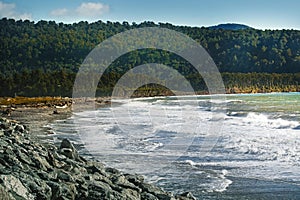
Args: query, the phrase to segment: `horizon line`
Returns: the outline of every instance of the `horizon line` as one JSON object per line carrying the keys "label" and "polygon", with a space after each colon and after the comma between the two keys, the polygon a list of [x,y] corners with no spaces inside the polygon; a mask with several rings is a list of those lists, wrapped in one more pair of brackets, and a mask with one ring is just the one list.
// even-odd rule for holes
{"label": "horizon line", "polygon": [[159,21],[157,22],[149,20],[139,21],[141,22],[129,21],[125,21],[127,20],[121,21],[116,20],[112,21],[108,20],[104,21],[100,19],[98,20],[82,20],[71,22],[66,22],[58,20],[44,19],[37,20],[27,19],[18,19],[6,17],[2,17],[0,20],[6,19],[8,20],[21,21],[23,22],[28,21],[32,23],[36,24],[41,21],[52,22],[54,22],[58,24],[62,23],[68,25],[79,24],[77,23],[83,22],[87,22],[88,24],[92,24],[100,21],[107,24],[109,22],[114,23],[118,23],[122,24],[125,22],[132,26],[135,24],[139,25],[148,22],[154,23],[154,25],[167,24],[169,24],[173,26],[184,26],[194,28],[209,28],[221,25],[239,25],[248,26],[249,28],[250,29],[266,31],[270,31],[268,30],[274,31],[289,30],[300,31],[300,29],[294,28],[264,28],[266,29],[260,28],[256,28],[252,26],[245,23],[239,22],[221,22],[217,24],[207,25],[198,25],[184,24],[178,23],[178,24],[170,22],[161,22]]}

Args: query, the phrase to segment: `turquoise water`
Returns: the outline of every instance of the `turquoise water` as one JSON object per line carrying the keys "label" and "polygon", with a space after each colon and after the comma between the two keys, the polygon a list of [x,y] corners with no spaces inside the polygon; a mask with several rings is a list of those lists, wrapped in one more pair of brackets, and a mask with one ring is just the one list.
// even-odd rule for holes
{"label": "turquoise water", "polygon": [[144,98],[125,100],[114,100],[114,106],[76,113],[69,119],[52,124],[53,130],[57,133],[55,137],[68,137],[84,147],[81,152],[92,156],[111,166],[127,172],[144,174],[148,180],[170,191],[176,192],[191,191],[197,198],[215,199],[300,199],[300,93],[272,93],[270,94],[250,94],[199,96],[166,97]]}

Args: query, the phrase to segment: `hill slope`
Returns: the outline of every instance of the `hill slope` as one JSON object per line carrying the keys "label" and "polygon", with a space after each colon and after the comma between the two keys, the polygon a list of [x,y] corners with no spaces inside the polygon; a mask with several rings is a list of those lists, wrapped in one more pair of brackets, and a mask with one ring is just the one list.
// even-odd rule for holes
{"label": "hill slope", "polygon": [[[36,23],[28,21],[18,21],[10,20],[3,18],[0,22],[0,53],[1,57],[0,64],[1,73],[10,73],[14,71],[20,72],[25,69],[31,70],[40,69],[44,71],[52,71],[64,69],[70,70],[76,72],[83,60],[94,47],[112,35],[131,29],[151,26],[169,28],[186,34],[201,44],[208,52],[214,60],[221,72],[256,72],[279,73],[291,73],[300,72],[300,31],[292,30],[269,30],[265,31],[252,29],[246,29],[234,31],[231,30],[202,28],[181,26],[174,26],[170,24],[156,24],[152,22],[146,22],[139,24],[133,24],[114,22],[109,22],[105,23],[101,21],[93,23],[82,22],[71,24],[67,24],[43,21]],[[172,53],[164,52],[149,51],[139,54],[135,53],[127,55],[126,58],[118,59],[115,63],[118,71],[124,70],[119,66],[135,66],[149,62],[157,62],[175,65],[175,68],[180,69],[187,63],[182,60],[178,61]],[[242,26],[230,25],[226,25],[226,27],[237,28]],[[185,75],[193,71],[185,70]]]}
{"label": "hill slope", "polygon": [[[57,23],[53,21],[40,21],[36,23],[28,21],[17,21],[5,18],[0,21],[0,96],[13,96],[17,95],[24,96],[71,96],[73,83],[77,72],[84,59],[94,47],[106,39],[116,34],[130,29],[146,27],[159,27],[171,29],[187,35],[195,40],[206,49],[223,75],[224,82],[228,89],[237,88],[247,88],[239,91],[300,91],[298,86],[300,82],[300,31],[294,30],[268,30],[264,31],[253,29],[229,30],[181,26],[177,26],[167,23],[144,22],[140,24],[130,24],[126,22],[104,22],[100,21],[92,23],[84,22],[69,24]],[[197,91],[206,91],[206,86],[199,74],[195,73],[195,69],[184,59],[170,52],[154,49],[144,49],[125,54],[114,61],[103,77],[102,84],[98,86],[97,94],[108,95],[121,76],[132,68],[147,63],[159,63],[172,67],[190,80]]]}
{"label": "hill slope", "polygon": [[228,23],[224,24],[221,24],[213,26],[208,27],[209,29],[214,30],[220,29],[227,30],[239,30],[250,29],[254,29],[251,27],[246,25],[233,23]]}

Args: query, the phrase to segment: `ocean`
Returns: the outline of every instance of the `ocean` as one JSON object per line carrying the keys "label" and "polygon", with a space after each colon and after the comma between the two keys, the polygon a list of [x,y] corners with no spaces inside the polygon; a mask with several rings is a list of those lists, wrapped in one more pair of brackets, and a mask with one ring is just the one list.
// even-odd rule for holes
{"label": "ocean", "polygon": [[129,99],[112,99],[112,106],[107,106],[90,111],[74,112],[72,117],[65,120],[56,121],[49,125],[56,134],[51,139],[57,141],[63,137],[67,137],[76,143],[82,154],[93,157],[109,166],[114,167],[126,173],[137,173],[145,176],[146,180],[174,193],[189,191],[199,199],[300,199],[300,93],[271,93],[267,94],[244,94],[210,95],[168,97],[156,97]]}

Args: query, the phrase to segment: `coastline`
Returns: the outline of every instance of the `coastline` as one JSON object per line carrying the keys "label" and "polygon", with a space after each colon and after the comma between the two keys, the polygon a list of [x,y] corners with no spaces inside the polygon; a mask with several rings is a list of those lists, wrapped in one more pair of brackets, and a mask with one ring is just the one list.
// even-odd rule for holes
{"label": "coastline", "polygon": [[5,118],[0,118],[0,189],[1,199],[11,200],[24,199],[48,199],[82,199],[91,200],[102,199],[113,200],[117,199],[121,200],[142,199],[182,200],[195,199],[192,194],[188,192],[179,195],[175,195],[149,183],[145,182],[142,176],[134,174],[125,174],[116,169],[104,166],[102,163],[81,157],[71,142],[67,139],[63,139],[59,147],[52,145],[46,146],[32,140],[30,133],[26,126]]}
{"label": "coastline", "polygon": [[[38,97],[32,98],[20,97],[26,99],[26,103],[18,103],[20,104],[12,103],[18,98],[13,98],[5,97],[7,98],[0,97],[0,116],[4,117],[11,120],[15,120],[21,122],[29,127],[32,135],[41,135],[41,133],[47,134],[47,128],[44,127],[50,123],[57,120],[62,120],[72,116],[72,112],[74,111],[73,106],[74,102],[76,105],[75,107],[76,111],[81,111],[92,109],[99,107],[108,106],[111,104],[111,97],[107,97],[85,98],[77,99],[57,97]],[[231,90],[231,93],[227,90],[226,94],[259,94],[278,93],[282,93],[299,92],[297,91],[265,91],[256,92],[250,91],[242,92],[239,90]],[[148,96],[144,94],[137,94],[134,98],[152,97],[153,96]],[[209,92],[197,92],[196,95],[209,95]],[[37,98],[39,98],[39,102],[34,101]],[[169,96],[167,95],[157,95],[160,96]]]}
{"label": "coastline", "polygon": [[[41,140],[37,136],[41,134],[47,134],[47,129],[45,126],[53,121],[58,120],[62,120],[67,118],[71,116],[72,112],[71,106],[66,106],[59,104],[51,104],[51,106],[42,105],[36,106],[38,105],[14,105],[13,107],[14,109],[7,118],[8,118],[12,121],[9,121],[15,124],[13,128],[9,128],[12,130],[15,130],[15,128],[18,124],[19,121],[25,128],[29,133],[29,139],[33,144],[33,148],[39,146],[43,149],[55,149],[57,154],[62,154],[61,148],[57,146],[55,147],[52,145],[46,145],[41,144]],[[98,98],[96,99],[86,99],[76,100],[75,102],[79,104],[81,101],[82,105],[82,110],[89,109],[89,103],[96,101],[96,106],[104,106],[109,104],[110,102],[108,98]],[[8,140],[14,141],[16,137],[15,136],[11,137],[11,136],[6,134],[6,130],[0,128],[0,133],[4,131],[5,135],[10,137]],[[137,196],[127,199],[143,199],[141,195]],[[105,174],[106,167],[103,168],[105,176],[110,176],[109,174]],[[172,193],[171,196],[169,199],[176,199]],[[19,145],[10,147],[15,151],[17,146]],[[97,163],[94,159],[87,162]],[[0,168],[2,167],[1,165],[6,161],[0,161]],[[75,148],[69,145],[70,149],[74,149],[73,151],[75,152]],[[71,176],[73,176],[72,172],[66,172]],[[4,175],[1,170],[0,176]],[[45,151],[40,154],[46,154],[46,151]],[[185,199],[182,196],[178,199]],[[68,199],[78,199],[74,197]],[[18,134],[17,136],[18,140],[20,137]],[[23,172],[23,169],[17,172]],[[0,180],[0,191],[1,189],[1,182]],[[81,159],[86,160],[86,157]],[[99,165],[104,166],[100,163],[98,163]],[[4,137],[0,135],[1,139]],[[18,162],[24,162],[19,160],[18,160]],[[57,178],[54,182],[59,180]],[[156,198],[159,199],[165,199],[163,198]],[[126,199],[124,196],[122,199]],[[27,137],[25,134],[25,139]],[[3,146],[1,146],[1,147],[3,150]],[[10,172],[6,174],[11,174]],[[127,177],[123,174],[125,178]],[[117,174],[118,177],[120,174]],[[18,158],[18,154],[16,157]],[[83,105],[88,104],[85,106]],[[188,195],[191,196],[191,194]],[[144,198],[145,199],[149,198]]]}
{"label": "coastline", "polygon": [[[46,125],[56,120],[64,120],[72,115],[72,105],[64,106],[59,103],[52,103],[48,105],[32,103],[34,104],[2,106],[2,116],[0,119],[0,149],[1,153],[0,160],[0,193],[4,199],[108,199],[165,199],[182,200],[195,199],[192,194],[188,192],[176,195],[166,191],[152,184],[146,183],[141,175],[133,174],[124,174],[118,170],[104,165],[101,162],[88,158],[81,157],[71,142],[64,138],[59,146],[51,144],[44,144],[38,136],[52,133],[48,131]],[[110,103],[109,98],[96,98],[96,106],[104,106]],[[82,109],[88,109],[90,106],[84,106],[87,99],[81,99],[76,102],[83,104]],[[13,108],[9,114],[3,113],[8,108]]]}
{"label": "coastline", "polygon": [[[79,105],[75,109],[86,110],[91,109],[90,103],[94,102],[96,107],[106,106],[110,104],[110,98],[107,97],[91,99],[85,98],[80,99],[76,99],[57,97],[38,97],[32,98],[20,97],[15,98],[0,98],[0,109],[2,117],[4,117],[11,120],[15,120],[29,127],[30,131],[32,135],[40,135],[43,133],[47,134],[47,130],[45,126],[50,123],[57,120],[62,120],[72,116],[73,109],[72,105],[75,103]],[[22,98],[22,101],[17,101]]]}

